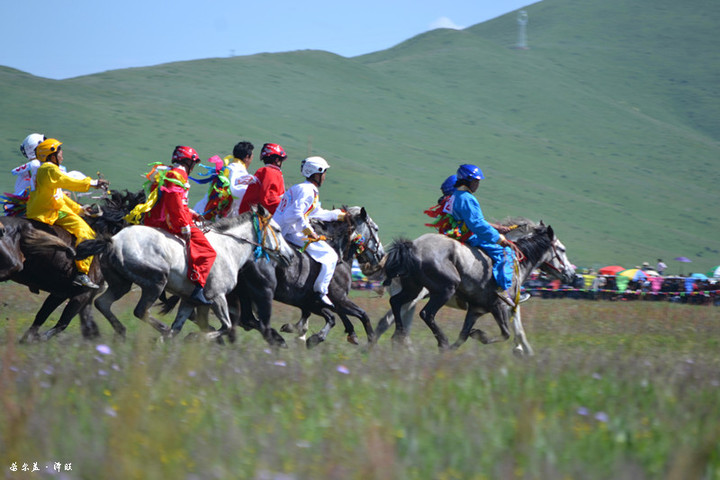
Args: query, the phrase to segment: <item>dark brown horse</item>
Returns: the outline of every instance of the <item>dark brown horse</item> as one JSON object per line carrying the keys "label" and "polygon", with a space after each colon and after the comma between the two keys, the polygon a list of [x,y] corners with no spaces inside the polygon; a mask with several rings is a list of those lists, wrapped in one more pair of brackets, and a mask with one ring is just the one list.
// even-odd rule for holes
{"label": "dark brown horse", "polygon": [[[74,260],[74,238],[64,229],[21,217],[1,217],[0,222],[3,226],[0,238],[0,282],[9,280],[28,286],[32,293],[43,291],[50,293],[35,317],[33,324],[21,338],[21,342],[50,338],[65,329],[75,315],[80,314],[83,338],[94,338],[100,335],[92,316],[92,301],[99,290],[76,286],[72,282],[77,273]],[[114,234],[125,226],[124,215],[135,205],[145,199],[142,192],[134,194],[126,192],[124,194],[114,193],[102,202],[98,217],[88,220],[98,234]],[[38,331],[52,312],[68,299],[68,301],[57,324],[41,336]],[[103,279],[98,265],[94,261],[88,274],[95,284],[101,284]]]}

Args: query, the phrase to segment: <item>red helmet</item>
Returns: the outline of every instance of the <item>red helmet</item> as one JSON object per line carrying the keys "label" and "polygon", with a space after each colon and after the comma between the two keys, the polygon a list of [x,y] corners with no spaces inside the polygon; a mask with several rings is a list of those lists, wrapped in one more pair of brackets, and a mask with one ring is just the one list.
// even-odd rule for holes
{"label": "red helmet", "polygon": [[176,147],[172,155],[172,162],[177,162],[184,159],[188,159],[195,163],[200,163],[200,158],[196,150],[190,147],[186,146],[176,146]]}
{"label": "red helmet", "polygon": [[287,155],[283,148],[280,145],[271,143],[265,143],[262,148],[260,156],[262,160],[268,157],[277,156],[284,160],[287,158]]}

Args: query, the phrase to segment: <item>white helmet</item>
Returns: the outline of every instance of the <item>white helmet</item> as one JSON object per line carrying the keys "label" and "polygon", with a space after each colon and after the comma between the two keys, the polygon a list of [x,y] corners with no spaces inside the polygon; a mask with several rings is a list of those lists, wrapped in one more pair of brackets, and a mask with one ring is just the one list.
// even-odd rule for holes
{"label": "white helmet", "polygon": [[32,133],[25,138],[21,144],[20,149],[22,154],[27,158],[31,160],[36,159],[35,149],[38,145],[46,139],[44,135],[37,133]]}
{"label": "white helmet", "polygon": [[317,156],[313,156],[307,158],[302,161],[301,166],[301,174],[306,178],[312,177],[311,176],[316,173],[324,173],[330,166],[324,158]]}

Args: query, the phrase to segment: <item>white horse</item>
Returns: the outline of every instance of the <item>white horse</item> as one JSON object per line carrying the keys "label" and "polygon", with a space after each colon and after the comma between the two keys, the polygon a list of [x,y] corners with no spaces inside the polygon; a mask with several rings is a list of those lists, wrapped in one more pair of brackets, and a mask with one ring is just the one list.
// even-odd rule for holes
{"label": "white horse", "polygon": [[[108,286],[107,290],[95,300],[95,305],[111,324],[118,335],[124,336],[126,330],[111,310],[112,305],[129,292],[134,283],[141,287],[140,299],[133,312],[136,317],[150,324],[164,335],[178,334],[182,324],[171,330],[163,323],[149,315],[149,309],[165,290],[184,299],[189,298],[195,286],[187,277],[187,252],[185,243],[181,238],[159,229],[145,226],[130,226],[109,239],[87,241],[78,246],[78,256],[100,253],[101,268]],[[205,295],[211,302],[210,306],[199,306],[196,322],[205,330],[209,329],[208,316],[210,307],[222,323],[221,331],[208,334],[209,338],[225,333],[234,341],[234,330],[229,314],[225,295],[235,288],[240,270],[249,262],[256,261],[256,257],[267,254],[277,261],[288,262],[293,255],[293,251],[277,231],[263,222],[253,211],[237,217],[223,220],[211,225],[206,237],[217,253],[205,286]]]}
{"label": "white horse", "polygon": [[[394,320],[396,327],[393,339],[396,343],[406,343],[410,325],[416,304],[428,295],[429,301],[419,314],[432,331],[441,349],[458,348],[470,337],[485,343],[507,340],[510,336],[508,323],[512,326],[516,353],[532,355],[533,351],[526,337],[522,324],[519,306],[498,296],[490,259],[478,249],[473,248],[440,234],[426,234],[413,241],[399,241],[390,247],[384,269],[387,277],[392,280],[390,291],[390,302],[392,310],[381,319],[376,330],[376,336],[380,336]],[[541,223],[537,226],[528,224],[517,229],[514,235],[525,235],[515,241],[525,260],[520,262],[511,292],[516,297],[519,288],[534,268],[539,268],[568,282],[574,277],[575,272],[567,257],[564,245],[556,238],[552,228]],[[467,311],[463,327],[456,342],[450,345],[445,335],[434,320],[437,311],[445,305]],[[472,329],[476,321],[481,315],[491,312],[501,330],[502,338],[490,338],[481,329]]]}

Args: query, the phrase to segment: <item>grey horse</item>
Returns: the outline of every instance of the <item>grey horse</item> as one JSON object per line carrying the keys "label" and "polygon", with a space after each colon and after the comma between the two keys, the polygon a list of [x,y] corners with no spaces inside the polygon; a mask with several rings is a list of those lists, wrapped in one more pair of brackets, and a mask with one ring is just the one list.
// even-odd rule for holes
{"label": "grey horse", "polygon": [[[102,271],[108,286],[107,290],[95,300],[95,305],[111,324],[118,335],[124,336],[126,329],[111,310],[112,305],[129,292],[134,283],[141,287],[141,296],[134,310],[136,317],[150,324],[165,336],[171,336],[179,333],[183,322],[175,322],[172,329],[150,315],[149,310],[164,290],[183,299],[189,298],[195,286],[187,277],[186,246],[182,239],[159,229],[145,226],[131,226],[109,239],[85,241],[78,246],[78,258],[87,253],[99,255]],[[271,227],[259,228],[256,212],[248,212],[240,216],[223,220],[211,225],[206,237],[218,254],[209,274],[205,288],[206,297],[212,302],[210,306],[198,306],[198,325],[208,331],[208,317],[210,307],[222,323],[221,331],[208,333],[208,339],[227,333],[230,340],[234,341],[234,329],[231,322],[225,297],[236,285],[239,271],[249,262],[253,262],[257,253],[266,253],[280,261],[289,261],[293,253],[286,241]]]}
{"label": "grey horse", "polygon": [[[415,306],[422,298],[429,296],[428,302],[419,315],[435,335],[440,349],[457,348],[470,337],[485,343],[507,340],[510,336],[509,324],[513,329],[516,354],[532,355],[533,351],[526,337],[522,324],[519,306],[500,297],[492,274],[491,260],[478,249],[472,248],[441,234],[426,234],[413,241],[398,241],[391,246],[384,266],[386,277],[391,280],[390,295],[391,312],[380,321],[377,329],[381,334],[394,319],[396,325],[393,342],[407,345],[409,325]],[[574,268],[568,260],[565,247],[555,235],[552,228],[542,223],[538,225],[527,223],[517,229],[515,244],[524,259],[519,262],[510,297],[517,297],[518,289],[536,267],[569,282],[575,277]],[[434,320],[437,312],[444,304],[467,311],[463,326],[456,342],[450,346],[447,337]],[[490,338],[483,330],[473,329],[476,319],[488,312],[492,314],[501,331],[501,338]]]}

